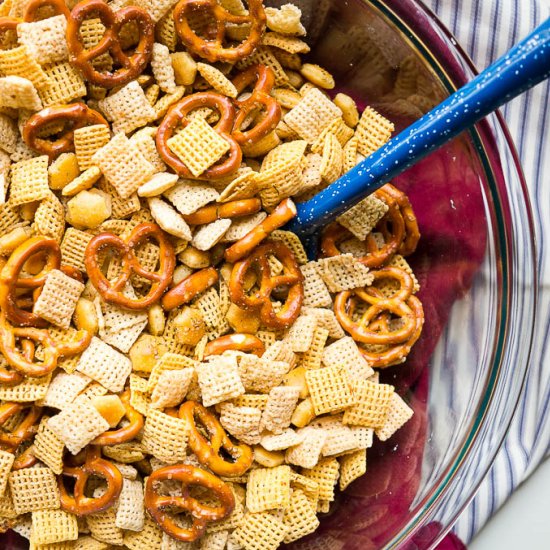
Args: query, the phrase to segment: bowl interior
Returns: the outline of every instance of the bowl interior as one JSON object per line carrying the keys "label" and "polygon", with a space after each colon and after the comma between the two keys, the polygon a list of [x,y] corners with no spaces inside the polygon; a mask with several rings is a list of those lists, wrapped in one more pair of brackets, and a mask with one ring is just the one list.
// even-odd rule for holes
{"label": "bowl interior", "polygon": [[[409,194],[423,236],[411,263],[420,285],[426,320],[423,334],[404,366],[384,370],[383,381],[395,385],[416,412],[414,416],[394,438],[369,450],[367,474],[338,496],[316,534],[290,546],[300,550],[397,547],[423,549],[435,545],[470,498],[499,446],[516,403],[527,364],[534,305],[533,288],[533,246],[529,224],[530,212],[524,196],[520,171],[497,117],[452,141],[393,182]],[[361,107],[369,104],[396,123],[396,132],[421,116],[472,75],[467,62],[433,18],[415,0],[290,0],[302,7],[312,48],[311,59],[334,73],[340,91],[353,95]],[[6,538],[0,537],[1,546],[8,549],[25,548],[12,533]],[[524,252],[520,260],[515,247],[521,242]],[[268,5],[283,5],[289,0],[271,0]]]}

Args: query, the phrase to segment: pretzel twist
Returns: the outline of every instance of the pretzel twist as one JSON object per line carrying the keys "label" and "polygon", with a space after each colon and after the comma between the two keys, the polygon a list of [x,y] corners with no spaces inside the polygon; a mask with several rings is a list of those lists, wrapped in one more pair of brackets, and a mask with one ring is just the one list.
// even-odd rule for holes
{"label": "pretzel twist", "polygon": [[162,299],[162,306],[167,312],[179,306],[189,302],[194,298],[218,282],[219,277],[216,269],[211,267],[195,272],[184,279],[165,294]]}
{"label": "pretzel twist", "polygon": [[[145,507],[161,529],[175,539],[186,542],[193,542],[203,535],[209,522],[222,521],[231,514],[235,506],[235,500],[232,491],[228,485],[214,475],[205,470],[189,465],[177,464],[158,469],[151,473],[145,485]],[[182,496],[165,496],[157,493],[159,483],[169,480],[176,480],[182,483]],[[220,504],[216,506],[206,504],[190,495],[190,489],[193,485],[203,489],[207,489],[209,493],[213,493]],[[192,525],[188,528],[180,527],[168,511],[186,511],[192,517]]]}
{"label": "pretzel twist", "polygon": [[235,243],[225,251],[225,258],[228,262],[233,263],[243,258],[252,252],[256,246],[257,246],[275,230],[283,226],[295,216],[297,212],[296,207],[292,200],[287,198],[282,201],[265,219],[247,234]]}
{"label": "pretzel twist", "polygon": [[[416,248],[420,235],[417,221],[407,196],[391,184],[386,184],[374,193],[376,197],[385,202],[389,207],[388,211],[373,231],[380,231],[384,238],[384,245],[379,247],[373,235],[369,234],[365,242],[368,254],[357,259],[370,268],[377,268],[387,264],[396,253],[407,255],[411,254]],[[341,254],[338,246],[340,242],[353,237],[350,232],[335,222],[329,225],[322,236],[321,251],[325,257],[335,256]]]}
{"label": "pretzel twist", "polygon": [[[258,247],[248,258],[235,264],[231,273],[229,284],[230,297],[235,304],[245,310],[259,311],[261,320],[265,326],[275,329],[282,329],[287,328],[294,323],[300,312],[304,297],[303,276],[294,256],[290,249],[280,241],[269,241]],[[274,309],[271,297],[275,290],[288,287],[286,299],[278,310]],[[256,274],[257,285],[259,289],[248,294],[245,289],[245,282],[247,275],[252,269]],[[271,270],[268,259],[271,255],[278,259],[285,269],[282,275],[273,276]]]}
{"label": "pretzel twist", "polygon": [[114,445],[134,439],[138,434],[142,428],[144,423],[143,416],[130,405],[130,390],[126,389],[120,396],[122,402],[125,410],[124,418],[127,420],[127,424],[120,428],[105,432],[94,439],[91,444],[93,445],[102,446]]}
{"label": "pretzel twist", "polygon": [[[255,144],[276,128],[281,119],[282,112],[279,104],[275,98],[270,95],[275,83],[275,76],[272,69],[264,65],[253,65],[235,77],[233,83],[239,94],[246,88],[254,83],[254,88],[249,98],[242,100],[235,100],[238,110],[235,121],[232,134],[236,141],[242,146]],[[246,118],[253,112],[265,108],[265,112],[257,123],[251,129],[244,131],[241,128]]]}
{"label": "pretzel twist", "polygon": [[[28,327],[13,327],[7,321],[4,311],[0,311],[0,351],[8,364],[19,373],[32,378],[45,376],[57,368],[59,358],[79,354],[87,348],[93,335],[86,330],[78,330],[74,341],[67,343],[56,343],[48,330]],[[43,349],[43,361],[35,362],[25,351],[21,352],[17,349],[17,339],[29,340],[39,343]]]}
{"label": "pretzel twist", "polygon": [[[2,430],[0,433],[0,447],[10,452],[15,453],[19,446],[24,442],[29,440],[36,434],[42,414],[42,408],[35,405],[31,405],[9,402],[5,402],[0,405],[0,426]],[[28,411],[15,428],[10,431],[4,430],[4,426],[11,418],[26,410]]]}
{"label": "pretzel twist", "polygon": [[261,340],[252,334],[240,333],[234,333],[217,338],[209,342],[206,346],[204,352],[205,357],[212,355],[220,355],[229,350],[235,350],[254,354],[260,357],[262,356],[265,350],[265,345]]}
{"label": "pretzel twist", "polygon": [[[188,444],[201,464],[207,467],[216,474],[226,477],[235,477],[243,475],[250,467],[253,461],[253,451],[247,444],[234,445],[217,418],[202,405],[192,401],[188,401],[179,408],[179,417],[187,422],[189,438]],[[232,462],[224,459],[220,453],[222,450],[233,458]],[[206,438],[202,433],[207,433]]]}
{"label": "pretzel twist", "polygon": [[[103,124],[108,126],[108,123],[103,116],[83,103],[79,102],[67,105],[48,107],[34,114],[25,122],[22,132],[22,136],[27,146],[39,153],[48,155],[50,161],[62,153],[74,151],[74,131],[88,125]],[[43,127],[59,120],[69,127],[55,141],[39,137]]]}
{"label": "pretzel twist", "polygon": [[[35,236],[25,241],[14,250],[0,272],[0,308],[10,322],[16,325],[41,328],[47,326],[47,322],[34,313],[26,311],[18,305],[17,289],[29,289],[33,290],[41,288],[44,284],[49,271],[60,268],[61,258],[61,252],[58,244],[55,240],[40,236]],[[32,258],[45,255],[44,265],[40,272],[33,276],[23,277],[21,275],[26,263]]]}
{"label": "pretzel twist", "polygon": [[[211,62],[222,61],[234,63],[250,55],[259,43],[266,26],[266,17],[261,0],[248,0],[248,15],[234,15],[225,9],[215,0],[180,0],[174,9],[173,14],[176,30],[183,44],[193,53]],[[235,47],[224,47],[223,43],[225,38],[227,24],[238,25],[250,24],[250,33],[247,39]],[[208,36],[204,38],[197,35],[189,21],[189,15],[202,10],[211,13],[214,28],[207,29]]]}
{"label": "pretzel twist", "polygon": [[185,127],[189,121],[186,117],[193,111],[197,109],[207,107],[216,111],[220,117],[218,123],[214,126],[214,130],[229,143],[230,147],[227,159],[219,162],[207,169],[198,179],[214,179],[223,177],[235,172],[240,165],[242,158],[242,152],[238,143],[231,135],[235,118],[235,110],[229,98],[214,92],[201,92],[187,96],[171,107],[168,111],[157,130],[156,137],[156,143],[158,151],[163,160],[180,175],[186,178],[197,179],[190,171],[182,160],[168,148],[167,142],[173,135],[178,126]]}
{"label": "pretzel twist", "polygon": [[[90,83],[107,88],[112,88],[116,86],[123,86],[141,74],[151,59],[154,40],[154,22],[146,10],[136,6],[128,6],[115,12],[102,0],[83,0],[74,7],[68,19],[66,35],[70,61]],[[93,16],[98,17],[106,29],[104,34],[99,43],[90,49],[86,49],[82,43],[80,33],[80,28],[84,21]],[[139,42],[133,49],[133,55],[127,55],[122,49],[119,36],[122,27],[131,22],[136,24],[139,32]],[[99,72],[92,64],[92,60],[108,51],[114,61],[122,67],[113,72]]]}
{"label": "pretzel twist", "polygon": [[[338,321],[357,343],[373,346],[382,346],[382,349],[373,349],[361,348],[363,354],[372,366],[385,367],[402,360],[408,353],[420,335],[424,320],[423,310],[420,301],[412,295],[414,280],[405,270],[395,267],[386,267],[372,273],[374,277],[373,286],[340,292],[335,298],[334,309]],[[386,297],[375,285],[377,281],[390,279],[399,282],[399,287],[390,297]],[[354,320],[354,315],[360,305],[362,313],[358,320]],[[400,319],[397,327],[392,327],[392,319]]]}
{"label": "pretzel twist", "polygon": [[70,11],[63,0],[30,0],[26,6],[23,18],[24,22],[34,22],[38,20],[38,11],[43,7],[47,6],[53,8],[55,15],[63,15],[68,19],[70,15]]}
{"label": "pretzel twist", "polygon": [[203,207],[191,214],[182,216],[188,224],[195,225],[200,225],[210,223],[220,219],[241,217],[257,213],[261,208],[261,203],[260,199],[254,198],[248,199],[236,200],[221,204],[216,204]]}
{"label": "pretzel twist", "polygon": [[[102,458],[100,448],[95,446],[87,446],[85,453],[85,460],[83,464],[78,464],[78,458],[72,460],[73,465],[65,465],[62,472],[57,478],[60,497],[61,508],[80,517],[99,513],[109,508],[115,503],[121,492],[123,483],[123,477],[118,468],[112,463]],[[86,488],[88,481],[91,476],[104,478],[107,485],[105,493],[98,497],[86,497]],[[64,477],[72,477],[75,481],[71,494],[65,486]]]}
{"label": "pretzel twist", "polygon": [[33,445],[31,445],[16,457],[12,465],[12,471],[16,471],[22,469],[29,468],[35,465],[39,460],[34,456],[33,451]]}
{"label": "pretzel twist", "polygon": [[[173,246],[160,227],[153,223],[146,222],[136,226],[125,241],[112,233],[102,233],[92,238],[87,247],[85,255],[85,267],[91,282],[106,302],[131,310],[144,310],[159,300],[172,279],[176,261]],[[158,271],[150,272],[143,268],[135,254],[135,250],[144,240],[150,238],[154,239],[160,247]],[[119,254],[122,261],[122,273],[113,281],[109,281],[102,272],[99,262],[100,252],[106,248],[115,249]],[[149,292],[141,298],[132,299],[124,295],[123,291],[133,272],[151,282]]]}

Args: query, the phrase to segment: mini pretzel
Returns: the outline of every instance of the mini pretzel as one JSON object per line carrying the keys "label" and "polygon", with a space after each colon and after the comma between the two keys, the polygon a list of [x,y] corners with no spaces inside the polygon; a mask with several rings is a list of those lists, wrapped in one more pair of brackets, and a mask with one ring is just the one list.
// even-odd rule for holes
{"label": "mini pretzel", "polygon": [[[102,0],[86,0],[78,3],[72,10],[67,23],[67,43],[71,63],[77,68],[88,81],[95,85],[110,88],[126,84],[141,74],[151,59],[154,40],[154,23],[147,11],[136,6],[128,6],[115,12]],[[105,32],[99,43],[89,50],[85,49],[81,41],[80,28],[83,22],[93,16],[98,17],[106,28]],[[122,49],[119,36],[121,29],[128,23],[136,23],[140,38],[131,55],[127,55]],[[116,64],[120,64],[121,68],[113,72],[100,72],[94,68],[92,61],[108,51]]]}
{"label": "mini pretzel", "polygon": [[[51,161],[60,154],[66,152],[74,151],[74,131],[88,125],[102,124],[109,125],[101,114],[82,103],[74,103],[69,105],[55,106],[46,108],[30,117],[23,125],[22,136],[27,146],[41,154],[47,154]],[[54,141],[39,137],[42,129],[55,121],[60,121],[69,127]]]}
{"label": "mini pretzel", "polygon": [[[413,295],[408,299],[407,304],[413,312],[416,322],[415,328],[408,340],[401,344],[387,346],[384,349],[378,350],[367,349],[359,344],[360,352],[371,366],[377,368],[384,368],[402,362],[407,356],[421,334],[424,321],[424,313],[420,300]],[[370,327],[377,328],[381,331],[390,332],[389,321],[390,316],[388,314],[379,316],[379,328],[373,322]]]}
{"label": "mini pretzel", "polygon": [[225,250],[225,259],[230,263],[234,263],[252,252],[257,245],[267,237],[270,233],[284,225],[294,217],[297,212],[295,204],[289,199],[284,199],[274,210],[271,214],[266,217],[263,221],[242,238]]}
{"label": "mini pretzel", "polygon": [[[407,255],[414,252],[420,236],[417,222],[407,196],[390,184],[387,184],[373,194],[388,204],[389,210],[376,226],[375,231],[381,231],[384,237],[385,244],[379,248],[373,235],[369,234],[365,242],[368,252],[366,256],[358,258],[363,264],[370,268],[377,268],[384,265],[397,253]],[[336,223],[328,226],[323,235],[321,246],[322,253],[326,257],[339,255],[341,253],[338,247],[339,243],[353,236],[351,232]]]}
{"label": "mini pretzel", "polygon": [[[17,403],[6,402],[0,405],[0,427],[2,427],[0,434],[0,447],[5,449],[11,452],[15,452],[22,443],[31,439],[36,433],[38,428],[38,424],[42,415],[42,407]],[[8,420],[26,409],[28,409],[25,416],[15,428],[10,431],[5,431],[4,426]]]}
{"label": "mini pretzel", "polygon": [[[266,26],[266,17],[261,0],[248,0],[248,15],[234,15],[218,4],[217,0],[180,0],[174,9],[173,14],[176,30],[183,44],[193,53],[211,62],[222,61],[234,63],[250,55],[259,43]],[[215,28],[211,28],[207,38],[199,37],[189,23],[188,16],[200,10],[210,12]],[[234,47],[223,47],[227,24],[238,25],[250,24],[250,34],[245,41]]]}
{"label": "mini pretzel", "polygon": [[203,207],[191,214],[183,216],[187,223],[193,225],[200,225],[210,223],[219,219],[226,218],[233,218],[245,216],[257,213],[261,208],[261,200],[256,198],[231,201],[223,204],[216,204]]}
{"label": "mini pretzel", "polygon": [[[159,300],[172,279],[176,261],[173,246],[160,227],[155,224],[147,222],[136,226],[125,241],[118,236],[110,233],[102,233],[92,238],[87,247],[85,257],[86,270],[92,283],[106,302],[117,305],[130,310],[144,310]],[[149,272],[141,266],[135,252],[139,244],[149,237],[157,242],[160,248],[159,256],[159,266],[156,272]],[[120,255],[122,262],[122,272],[114,281],[110,281],[103,275],[99,261],[100,252],[106,248],[115,249]],[[152,282],[148,294],[143,297],[135,299],[124,296],[123,291],[133,272],[134,273]]]}
{"label": "mini pretzel", "polygon": [[216,338],[207,344],[204,351],[204,356],[216,355],[220,355],[229,350],[235,350],[254,354],[260,357],[262,356],[265,350],[265,345],[260,339],[251,334],[236,333]]}
{"label": "mini pretzel", "polygon": [[[303,282],[303,276],[293,254],[289,248],[280,241],[268,242],[258,247],[248,258],[235,264],[231,273],[229,285],[231,300],[238,306],[247,310],[259,311],[261,320],[266,327],[277,329],[287,328],[294,323],[300,312],[304,295]],[[277,289],[288,288],[288,292],[284,303],[278,310],[274,309],[271,296]],[[245,289],[245,283],[246,277],[250,270],[256,271],[258,290],[248,294]],[[273,276],[268,259],[270,255],[275,256],[284,267],[283,275]]]}
{"label": "mini pretzel", "polygon": [[[420,335],[424,319],[423,310],[419,300],[412,295],[413,283],[412,277],[402,269],[395,267],[388,267],[372,272],[374,280],[393,279],[399,283],[399,289],[390,297],[386,297],[374,286],[361,289],[357,289],[340,292],[336,297],[334,303],[334,310],[337,318],[341,325],[353,338],[358,343],[373,345],[391,346],[383,351],[372,351],[362,348],[362,352],[370,363],[378,367],[388,366],[405,357]],[[354,314],[360,304],[362,307],[365,303],[367,307],[359,319],[354,321]],[[390,324],[392,316],[399,318],[401,322],[399,328],[392,328]]]}
{"label": "mini pretzel", "polygon": [[[13,327],[8,323],[3,310],[0,314],[0,351],[9,365],[20,373],[30,377],[41,377],[53,371],[57,366],[60,357],[75,355],[85,350],[91,341],[92,334],[84,330],[77,331],[75,341],[68,343],[56,343],[47,329]],[[37,362],[29,358],[25,351],[21,352],[17,349],[17,339],[29,340],[39,343],[43,349],[43,361]]]}
{"label": "mini pretzel", "polygon": [[[61,254],[59,246],[55,240],[40,236],[36,236],[29,239],[15,249],[0,272],[0,307],[9,321],[15,325],[40,328],[47,326],[47,322],[34,313],[26,311],[18,305],[17,289],[25,288],[34,290],[42,287],[49,272],[54,269],[59,269],[61,260]],[[21,277],[21,273],[27,261],[38,255],[45,255],[45,265],[37,275],[26,277]]]}
{"label": "mini pretzel", "polygon": [[[203,536],[208,523],[223,520],[231,514],[235,505],[234,496],[229,486],[214,475],[205,470],[189,465],[177,464],[160,468],[151,473],[145,485],[145,506],[150,514],[162,530],[175,539],[186,542],[192,542]],[[168,480],[176,480],[182,483],[182,496],[165,496],[157,493],[159,483]],[[190,495],[190,486],[197,486],[208,490],[208,497],[212,493],[219,502],[219,506],[206,505]],[[184,528],[177,524],[174,518],[168,512],[177,510],[185,511],[192,517],[192,525],[188,528]]]}
{"label": "mini pretzel", "polygon": [[24,22],[34,22],[38,20],[38,11],[43,7],[47,6],[53,8],[55,15],[63,15],[68,19],[70,15],[70,11],[63,0],[30,0],[26,6],[23,18]]}
{"label": "mini pretzel", "polygon": [[181,159],[171,151],[166,143],[173,135],[178,126],[185,127],[189,122],[186,117],[193,111],[197,109],[207,107],[216,111],[220,117],[218,123],[214,126],[214,130],[229,143],[230,147],[226,161],[217,163],[209,168],[201,175],[199,179],[215,179],[231,174],[237,170],[242,160],[242,152],[238,143],[231,135],[235,118],[235,110],[229,98],[214,92],[202,92],[187,96],[170,108],[157,130],[156,141],[158,151],[164,161],[183,177],[196,179]]}
{"label": "mini pretzel", "polygon": [[[18,384],[22,382],[24,378],[20,373],[15,370],[10,370],[4,367],[0,367],[0,383],[9,386]],[[26,360],[31,362],[34,360],[35,352],[35,347],[34,343],[30,340],[26,339],[22,339],[20,343],[22,348],[23,356]]]}
{"label": "mini pretzel", "polygon": [[[255,82],[252,94],[245,100],[235,100],[239,110],[236,117],[232,135],[241,146],[254,144],[275,129],[281,119],[281,107],[275,98],[270,95],[272,89],[275,83],[275,76],[272,69],[263,65],[253,65],[235,77],[233,83],[239,94],[246,88]],[[241,128],[246,118],[254,111],[262,108],[266,109],[260,121],[247,131],[242,131]]]}
{"label": "mini pretzel", "polygon": [[[189,438],[188,444],[201,464],[207,467],[216,474],[226,477],[237,477],[243,475],[250,467],[253,461],[253,453],[251,448],[245,444],[236,445],[232,443],[218,419],[202,405],[192,401],[188,401],[179,408],[179,417],[187,422]],[[221,454],[222,448],[225,455],[229,455],[233,461],[225,460]],[[207,434],[205,438],[203,432]]]}
{"label": "mini pretzel", "polygon": [[218,282],[219,277],[216,269],[211,267],[195,272],[184,279],[162,297],[162,306],[167,312],[179,306],[189,302],[194,298]]}
{"label": "mini pretzel", "polygon": [[[122,490],[123,476],[115,465],[103,459],[99,447],[89,445],[85,452],[85,460],[83,464],[65,466],[62,472],[58,477],[58,484],[60,495],[61,508],[80,517],[99,513],[111,507],[116,501]],[[103,495],[94,498],[86,496],[86,488],[88,481],[91,476],[105,479],[107,486]],[[67,489],[64,482],[64,476],[75,478],[75,483],[71,494]],[[77,458],[73,463],[78,462]]]}
{"label": "mini pretzel", "polygon": [[128,388],[119,396],[125,408],[125,413],[124,417],[128,423],[121,428],[105,432],[92,441],[91,445],[103,446],[114,445],[134,439],[142,428],[144,423],[143,416],[132,407],[130,403],[130,391]]}

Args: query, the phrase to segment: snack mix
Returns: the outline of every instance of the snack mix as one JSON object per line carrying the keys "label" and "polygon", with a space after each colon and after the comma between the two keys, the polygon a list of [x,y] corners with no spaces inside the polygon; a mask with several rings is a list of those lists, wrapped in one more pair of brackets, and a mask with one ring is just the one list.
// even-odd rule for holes
{"label": "snack mix", "polygon": [[114,546],[137,550],[273,550],[314,532],[336,493],[366,473],[367,452],[375,436],[385,442],[414,413],[391,385],[380,383],[378,370],[404,362],[421,333],[424,317],[416,279],[405,257],[414,252],[420,236],[408,197],[389,183],[349,210],[323,231],[318,259],[310,262],[298,237],[283,228],[296,214],[295,203],[309,199],[390,139],[394,126],[370,107],[360,114],[351,96],[330,94],[336,83],[327,71],[300,58],[309,51],[298,7],[264,8],[261,0],[82,0],[3,0],[0,9],[0,529],[15,529],[37,550],[102,550]]}

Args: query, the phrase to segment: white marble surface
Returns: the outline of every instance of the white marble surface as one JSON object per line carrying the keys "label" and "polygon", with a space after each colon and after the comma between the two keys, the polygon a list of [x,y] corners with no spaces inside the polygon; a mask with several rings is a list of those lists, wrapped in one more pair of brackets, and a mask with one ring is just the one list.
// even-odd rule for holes
{"label": "white marble surface", "polygon": [[550,459],[547,459],[525,483],[521,485],[508,501],[486,525],[470,544],[468,550],[550,550]]}

